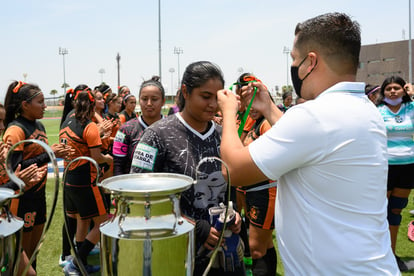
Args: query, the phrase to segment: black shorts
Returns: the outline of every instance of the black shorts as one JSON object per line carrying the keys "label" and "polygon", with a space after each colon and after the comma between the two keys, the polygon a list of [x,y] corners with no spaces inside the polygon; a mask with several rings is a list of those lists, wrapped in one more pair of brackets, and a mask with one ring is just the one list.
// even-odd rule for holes
{"label": "black shorts", "polygon": [[45,186],[35,193],[27,192],[18,198],[12,200],[11,207],[11,212],[24,220],[23,230],[25,232],[29,232],[33,230],[33,226],[38,225],[43,225],[46,221],[46,207]]}
{"label": "black shorts", "polygon": [[270,230],[274,229],[274,214],[275,208],[276,190],[276,186],[271,188],[255,191],[246,191],[246,200],[247,212],[246,216],[248,217],[250,223],[256,227],[263,229]]}
{"label": "black shorts", "polygon": [[101,190],[98,186],[90,184],[91,185],[76,185],[65,183],[64,190],[65,188],[65,209],[67,214],[78,214],[83,219],[89,219],[106,214],[107,214],[105,201]]}
{"label": "black shorts", "polygon": [[388,167],[388,171],[387,190],[389,191],[394,189],[392,188],[413,189],[414,187],[414,164],[407,164],[405,165],[389,165]]}

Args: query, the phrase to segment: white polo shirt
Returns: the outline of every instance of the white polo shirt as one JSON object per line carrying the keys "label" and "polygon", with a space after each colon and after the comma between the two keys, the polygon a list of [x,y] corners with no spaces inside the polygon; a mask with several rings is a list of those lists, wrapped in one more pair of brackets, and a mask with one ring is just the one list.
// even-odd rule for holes
{"label": "white polo shirt", "polygon": [[256,165],[270,179],[279,180],[275,213],[278,244],[286,275],[400,275],[395,259],[391,250],[387,219],[386,179],[387,175],[387,139],[384,123],[377,109],[364,94],[364,83],[341,82],[326,90],[315,99],[293,107],[267,132],[249,146],[250,153]]}

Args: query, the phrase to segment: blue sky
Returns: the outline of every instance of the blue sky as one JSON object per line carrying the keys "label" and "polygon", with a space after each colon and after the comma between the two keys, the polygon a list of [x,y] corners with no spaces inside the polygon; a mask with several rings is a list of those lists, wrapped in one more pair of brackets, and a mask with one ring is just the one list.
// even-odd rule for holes
{"label": "blue sky", "polygon": [[[95,87],[102,79],[115,89],[117,85],[116,53],[121,53],[121,85],[128,85],[135,94],[142,80],[158,74],[158,1],[126,0],[111,1],[107,0],[15,0],[0,2],[0,102],[4,102],[6,89],[12,80],[23,80],[23,74],[27,73],[27,82],[38,83],[46,97],[50,97],[50,90],[57,89],[62,95],[63,71],[63,61],[59,51],[60,46],[69,49],[65,57],[66,82],[73,87],[82,83]],[[342,1],[320,0],[307,1],[303,0],[292,1],[266,0],[251,1],[243,0],[211,0],[207,1],[187,0],[161,0],[162,81],[168,93],[174,93],[177,87],[178,56],[174,54],[174,46],[180,47],[184,50],[180,57],[180,75],[189,63],[200,60],[209,60],[217,64],[223,71],[227,87],[235,81],[241,70],[255,73],[269,88],[286,85],[291,60],[283,52],[284,46],[292,47],[294,29],[297,23],[320,14],[334,11],[347,13],[361,24],[362,44],[372,44],[409,38],[408,7],[409,0],[352,0]],[[102,68],[106,71],[103,75],[97,72]],[[174,67],[174,74],[168,71]]]}

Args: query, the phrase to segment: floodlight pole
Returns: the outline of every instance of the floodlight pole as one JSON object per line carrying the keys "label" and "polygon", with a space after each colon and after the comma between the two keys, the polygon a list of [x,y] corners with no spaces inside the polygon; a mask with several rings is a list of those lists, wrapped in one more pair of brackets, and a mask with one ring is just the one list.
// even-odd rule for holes
{"label": "floodlight pole", "polygon": [[62,55],[63,59],[63,79],[64,81],[62,87],[63,85],[63,95],[67,94],[66,93],[66,87],[65,70],[65,55],[69,54],[68,53],[68,50],[65,48],[59,47],[59,55]]}
{"label": "floodlight pole", "polygon": [[174,47],[174,54],[177,54],[178,62],[177,73],[178,81],[178,85],[180,88],[180,60],[179,58],[180,54],[183,54],[183,51],[181,47]]}

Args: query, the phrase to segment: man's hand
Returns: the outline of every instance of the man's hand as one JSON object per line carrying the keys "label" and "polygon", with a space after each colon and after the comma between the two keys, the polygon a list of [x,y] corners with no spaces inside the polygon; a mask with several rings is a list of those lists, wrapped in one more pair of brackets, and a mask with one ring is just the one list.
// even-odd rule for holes
{"label": "man's hand", "polygon": [[284,114],[277,107],[273,102],[270,94],[267,89],[265,85],[260,82],[250,82],[249,85],[242,88],[243,92],[242,91],[243,96],[250,102],[254,94],[254,89],[257,88],[256,94],[251,107],[263,114],[266,119],[272,125],[276,123],[280,118]]}
{"label": "man's hand", "polygon": [[236,95],[229,90],[222,89],[224,90],[219,90],[217,93],[217,99],[219,107],[224,116],[226,112],[226,114],[230,114],[235,115],[239,109],[240,101],[239,102],[240,96]]}
{"label": "man's hand", "polygon": [[242,94],[245,99],[246,99],[247,105],[250,103],[252,98],[254,94],[254,90],[257,89],[255,97],[252,106],[255,110],[257,110],[263,114],[266,112],[273,103],[269,92],[264,84],[260,82],[251,82],[246,86],[242,88]]}

